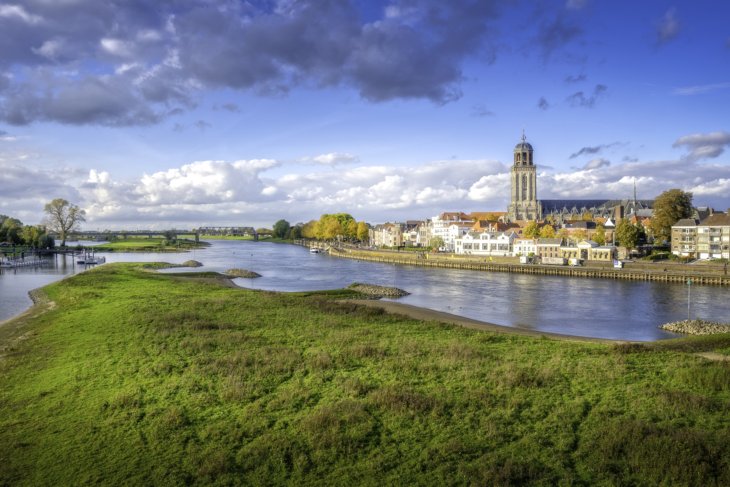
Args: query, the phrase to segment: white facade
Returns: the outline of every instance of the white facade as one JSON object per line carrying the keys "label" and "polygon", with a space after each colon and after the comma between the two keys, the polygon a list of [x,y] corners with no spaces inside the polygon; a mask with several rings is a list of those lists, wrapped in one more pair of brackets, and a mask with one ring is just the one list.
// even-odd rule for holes
{"label": "white facade", "polygon": [[537,239],[519,238],[515,240],[513,246],[513,256],[524,256],[537,255]]}
{"label": "white facade", "polygon": [[471,255],[498,256],[511,256],[513,253],[513,243],[516,237],[514,232],[500,234],[487,232],[479,233],[469,232],[454,241],[456,254]]}

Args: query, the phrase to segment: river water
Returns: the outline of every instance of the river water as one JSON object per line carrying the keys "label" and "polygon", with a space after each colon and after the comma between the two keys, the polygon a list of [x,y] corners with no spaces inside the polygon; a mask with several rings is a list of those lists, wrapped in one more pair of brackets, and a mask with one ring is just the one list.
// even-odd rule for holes
{"label": "river water", "polygon": [[[590,337],[643,341],[650,341],[678,336],[658,329],[659,324],[688,318],[688,287],[681,284],[576,278],[430,268],[411,266],[398,266],[331,257],[325,254],[310,254],[306,248],[291,245],[245,241],[213,241],[210,247],[185,253],[106,253],[107,262],[160,261],[180,263],[193,258],[205,264],[198,271],[223,271],[233,268],[243,268],[260,273],[262,278],[234,280],[241,287],[280,291],[299,291],[342,288],[354,282],[362,282],[398,287],[412,294],[397,301],[492,323],[526,329]],[[38,268],[23,268],[0,271],[0,321],[21,313],[31,305],[28,291],[85,269],[71,259],[58,256],[49,266]],[[691,317],[725,322],[730,318],[730,304],[726,288],[694,285],[691,289]]]}

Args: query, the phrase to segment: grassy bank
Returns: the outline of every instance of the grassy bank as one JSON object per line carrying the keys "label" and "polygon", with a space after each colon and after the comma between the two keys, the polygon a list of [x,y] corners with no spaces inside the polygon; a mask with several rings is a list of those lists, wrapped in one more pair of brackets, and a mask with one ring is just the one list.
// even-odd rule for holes
{"label": "grassy bank", "polygon": [[647,345],[582,343],[484,332],[385,314],[380,310],[336,301],[342,297],[357,297],[352,291],[282,294],[232,288],[214,274],[178,276],[152,273],[135,264],[113,264],[80,274],[45,288],[50,310],[0,328],[0,485],[153,484],[479,484],[729,485],[730,477],[730,364],[704,360],[694,353],[729,349],[730,336],[703,337]]}
{"label": "grassy bank", "polygon": [[180,239],[173,243],[168,243],[165,238],[150,237],[152,238],[133,238],[121,239],[91,247],[90,249],[101,251],[107,251],[111,252],[115,251],[126,252],[175,252],[204,247],[208,245],[204,242],[200,242],[196,243],[194,240]]}

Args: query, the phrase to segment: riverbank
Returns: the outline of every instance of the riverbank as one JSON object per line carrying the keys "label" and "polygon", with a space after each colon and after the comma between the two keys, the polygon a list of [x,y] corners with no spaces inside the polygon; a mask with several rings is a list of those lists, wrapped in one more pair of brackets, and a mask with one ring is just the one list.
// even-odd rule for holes
{"label": "riverbank", "polygon": [[645,345],[565,341],[475,330],[445,323],[437,314],[420,321],[347,301],[361,296],[350,290],[283,294],[230,287],[230,281],[212,273],[201,276],[152,273],[141,264],[108,264],[45,287],[43,293],[54,305],[13,323],[16,340],[0,337],[0,479],[11,485],[66,484],[362,484],[630,484],[713,485],[730,483],[730,444],[725,404],[730,400],[728,363],[707,362],[694,352],[729,353],[730,336],[663,341]]}
{"label": "riverbank", "polygon": [[405,251],[371,250],[345,247],[332,247],[329,254],[336,257],[399,265],[411,265],[428,267],[513,273],[573,277],[611,279],[676,283],[687,283],[690,279],[692,284],[730,286],[730,276],[725,265],[697,265],[668,262],[646,262],[636,261],[626,262],[622,269],[615,269],[610,262],[588,262],[582,266],[564,266],[529,264],[520,264],[516,257],[490,257],[461,255],[446,253],[436,253]]}

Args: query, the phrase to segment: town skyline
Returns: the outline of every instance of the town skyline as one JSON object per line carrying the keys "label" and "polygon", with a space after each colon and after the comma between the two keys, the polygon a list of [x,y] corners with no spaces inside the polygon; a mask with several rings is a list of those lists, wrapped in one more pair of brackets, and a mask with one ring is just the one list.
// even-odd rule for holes
{"label": "town skyline", "polygon": [[13,39],[0,47],[0,210],[30,225],[42,221],[44,203],[62,197],[87,210],[86,228],[191,228],[207,225],[271,226],[280,217],[297,224],[326,213],[345,212],[370,223],[428,218],[444,211],[505,211],[509,205],[512,150],[524,132],[535,150],[538,199],[631,199],[635,182],[639,199],[651,199],[671,187],[693,192],[695,205],[724,211],[730,207],[730,128],[722,108],[730,103],[730,30],[725,24],[730,6],[709,1],[650,2],[606,4],[590,0],[509,3],[460,1],[443,5],[425,1],[206,3],[191,0],[149,8],[110,1],[57,3],[28,0],[0,5],[0,28]]}

